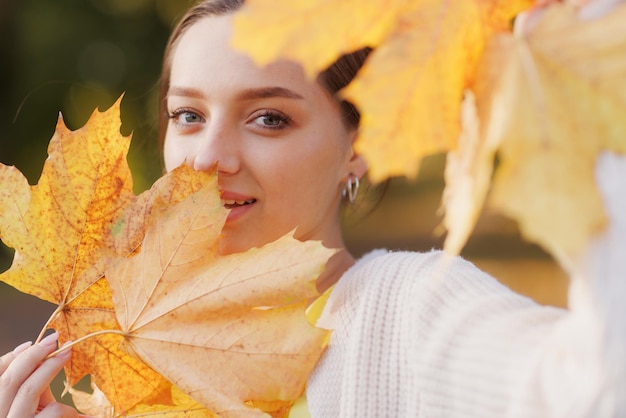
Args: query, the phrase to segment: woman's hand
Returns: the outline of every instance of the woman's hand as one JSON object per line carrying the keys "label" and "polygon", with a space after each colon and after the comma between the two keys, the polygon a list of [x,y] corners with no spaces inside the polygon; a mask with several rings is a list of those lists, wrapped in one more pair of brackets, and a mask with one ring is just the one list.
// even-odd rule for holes
{"label": "woman's hand", "polygon": [[626,2],[623,0],[574,0],[573,3],[577,7],[580,19],[587,20],[601,17],[610,12],[619,5]]}
{"label": "woman's hand", "polygon": [[45,358],[56,349],[58,334],[54,333],[48,336],[36,344],[26,343],[19,346],[12,352],[6,354],[0,358],[0,418],[13,418],[36,417],[40,418],[55,417],[78,417],[77,411],[70,407],[56,402],[49,388],[50,383],[71,357],[71,350],[67,350],[47,360]]}
{"label": "woman's hand", "polygon": [[[573,6],[581,20],[590,20],[600,18],[609,13],[618,6],[626,3],[626,0],[566,0],[567,3]],[[547,7],[555,3],[561,3],[561,0],[537,0],[535,6],[527,11],[519,14],[515,22],[515,32],[519,34],[529,34],[534,28]]]}

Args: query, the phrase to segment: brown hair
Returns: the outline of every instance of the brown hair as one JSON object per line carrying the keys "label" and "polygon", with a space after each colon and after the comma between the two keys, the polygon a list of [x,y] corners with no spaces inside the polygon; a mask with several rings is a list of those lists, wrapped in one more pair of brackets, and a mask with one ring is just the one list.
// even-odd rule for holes
{"label": "brown hair", "polygon": [[[168,122],[168,115],[166,105],[167,94],[170,87],[171,62],[173,53],[178,41],[188,28],[203,17],[224,15],[237,11],[243,4],[245,0],[203,0],[191,8],[181,19],[170,36],[165,51],[161,79],[159,98],[159,136],[162,149]],[[339,101],[346,125],[355,129],[359,126],[360,115],[357,109],[350,103],[339,98],[337,93],[351,82],[371,51],[371,48],[367,47],[342,56],[318,75],[318,82],[330,92]]]}

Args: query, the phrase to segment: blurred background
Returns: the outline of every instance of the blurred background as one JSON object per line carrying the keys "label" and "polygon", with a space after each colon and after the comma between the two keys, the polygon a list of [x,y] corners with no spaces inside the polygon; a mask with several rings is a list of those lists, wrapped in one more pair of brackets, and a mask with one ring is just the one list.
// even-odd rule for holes
{"label": "blurred background", "polygon": [[[139,193],[149,187],[161,173],[157,139],[157,93],[162,54],[169,33],[173,25],[192,1],[188,0],[0,0],[0,162],[18,167],[33,185],[37,182],[46,156],[47,145],[54,131],[60,111],[71,130],[82,126],[96,107],[105,110],[123,93],[122,112],[122,134],[134,133],[128,160],[134,175],[135,192]],[[374,248],[427,251],[442,246],[443,235],[435,233],[441,220],[438,212],[443,186],[444,156],[434,156],[425,161],[417,181],[393,179],[383,194],[371,189],[359,204],[346,210],[345,229],[349,246],[357,256]],[[565,307],[567,278],[557,265],[541,249],[522,240],[514,223],[487,211],[480,218],[475,233],[465,249],[463,255],[514,289],[542,303]],[[0,353],[7,352],[23,341],[34,340],[53,309],[51,305],[16,291],[0,282]],[[0,272],[9,268],[13,252],[0,244]]]}

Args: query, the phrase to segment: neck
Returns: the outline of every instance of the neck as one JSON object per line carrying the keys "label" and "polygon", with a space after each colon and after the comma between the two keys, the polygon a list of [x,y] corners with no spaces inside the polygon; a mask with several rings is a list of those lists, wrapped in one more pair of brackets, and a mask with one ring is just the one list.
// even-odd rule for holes
{"label": "neck", "polygon": [[326,265],[326,268],[316,281],[317,290],[321,293],[325,292],[325,291],[336,283],[347,269],[354,265],[355,261],[351,254],[344,248],[341,248],[337,253],[330,258]]}

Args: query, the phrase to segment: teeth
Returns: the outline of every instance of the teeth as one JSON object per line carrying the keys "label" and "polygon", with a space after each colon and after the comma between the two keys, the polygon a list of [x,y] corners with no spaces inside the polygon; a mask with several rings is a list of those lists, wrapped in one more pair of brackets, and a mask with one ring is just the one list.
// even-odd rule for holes
{"label": "teeth", "polygon": [[224,200],[222,201],[224,205],[242,205],[252,203],[256,200],[254,199],[249,199],[245,200]]}

